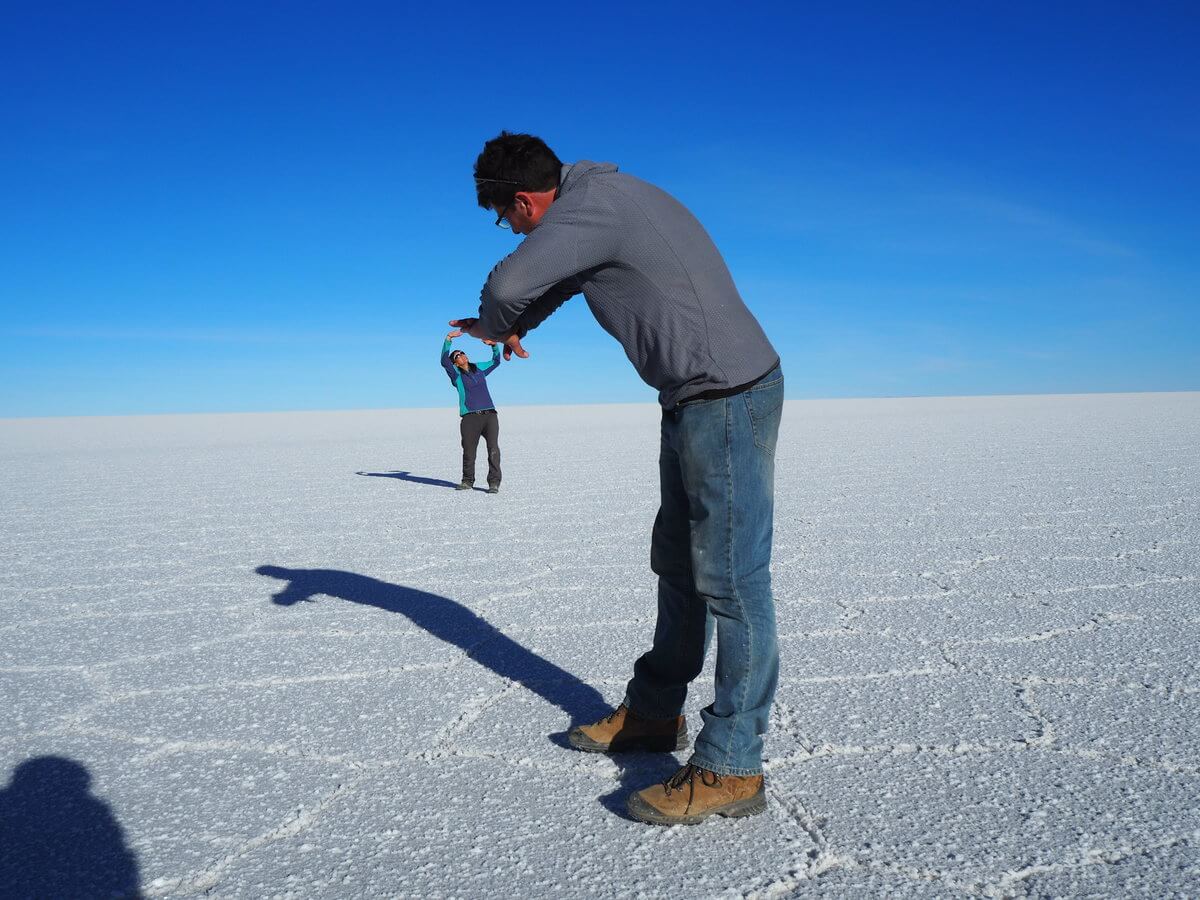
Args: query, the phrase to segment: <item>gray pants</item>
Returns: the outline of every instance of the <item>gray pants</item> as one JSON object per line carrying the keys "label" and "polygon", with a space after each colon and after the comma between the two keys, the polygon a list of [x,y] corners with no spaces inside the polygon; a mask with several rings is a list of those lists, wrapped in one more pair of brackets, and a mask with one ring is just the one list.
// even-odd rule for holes
{"label": "gray pants", "polygon": [[460,426],[463,453],[462,478],[465,483],[473,484],[475,479],[475,462],[479,440],[482,435],[486,443],[488,456],[488,474],[487,479],[489,486],[499,486],[501,482],[500,451],[498,444],[498,415],[494,409],[469,413],[461,417]]}

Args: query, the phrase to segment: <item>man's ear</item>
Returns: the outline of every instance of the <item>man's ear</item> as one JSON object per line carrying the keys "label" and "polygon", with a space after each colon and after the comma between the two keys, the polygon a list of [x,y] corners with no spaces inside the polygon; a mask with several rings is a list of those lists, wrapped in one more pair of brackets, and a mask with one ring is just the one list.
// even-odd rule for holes
{"label": "man's ear", "polygon": [[527,217],[532,215],[534,208],[532,197],[528,192],[521,191],[514,194],[514,205],[518,206],[523,215]]}

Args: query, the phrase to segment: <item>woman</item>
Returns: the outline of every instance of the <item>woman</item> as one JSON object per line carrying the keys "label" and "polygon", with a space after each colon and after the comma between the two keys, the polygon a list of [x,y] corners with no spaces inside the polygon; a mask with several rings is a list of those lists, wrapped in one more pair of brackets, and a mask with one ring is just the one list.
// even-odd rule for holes
{"label": "woman", "polygon": [[496,370],[501,361],[501,345],[493,344],[492,359],[481,365],[472,364],[464,351],[458,350],[451,351],[452,340],[462,335],[462,331],[457,330],[447,333],[439,360],[459,395],[460,427],[463,454],[461,483],[456,486],[456,490],[471,490],[475,479],[475,461],[480,436],[486,441],[488,456],[488,493],[497,494],[501,483],[500,452],[498,444],[498,416],[486,384],[486,377]]}

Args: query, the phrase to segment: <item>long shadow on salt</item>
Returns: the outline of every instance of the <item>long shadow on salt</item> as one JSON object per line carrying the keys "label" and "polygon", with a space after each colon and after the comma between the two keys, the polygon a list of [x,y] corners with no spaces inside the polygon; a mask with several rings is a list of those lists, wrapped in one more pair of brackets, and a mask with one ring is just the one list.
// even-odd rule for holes
{"label": "long shadow on salt", "polygon": [[[355,473],[361,476],[391,478],[412,483],[456,489],[456,483],[446,480],[414,475],[407,471],[395,470],[388,472],[371,472],[359,471]],[[475,491],[483,491],[483,488],[475,487]]]}
{"label": "long shadow on salt", "polygon": [[[470,659],[504,679],[513,681],[566,713],[571,724],[592,722],[611,709],[598,691],[570,673],[518,643],[464,605],[448,598],[349,572],[326,569],[292,569],[265,564],[254,570],[259,574],[288,582],[271,600],[283,607],[313,601],[320,596],[328,596],[401,614],[436,637],[463,650]],[[624,754],[609,757],[618,768],[619,788],[599,799],[607,810],[625,817],[624,799],[628,792],[665,778],[679,766],[675,759],[666,755]],[[569,749],[565,731],[548,736],[553,743]]]}
{"label": "long shadow on salt", "polygon": [[109,805],[90,791],[91,776],[87,768],[73,759],[57,756],[42,756],[24,761],[14,769],[9,785],[0,792],[0,892],[6,897],[139,897],[139,867],[135,856],[125,843],[123,831]]}

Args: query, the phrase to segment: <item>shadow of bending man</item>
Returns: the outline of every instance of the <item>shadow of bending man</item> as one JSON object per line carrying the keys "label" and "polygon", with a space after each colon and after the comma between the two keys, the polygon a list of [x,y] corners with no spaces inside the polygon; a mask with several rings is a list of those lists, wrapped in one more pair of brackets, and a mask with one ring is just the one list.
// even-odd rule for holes
{"label": "shadow of bending man", "polygon": [[596,689],[515,641],[462,604],[445,597],[344,571],[321,569],[290,569],[264,564],[255,570],[259,574],[286,581],[287,585],[272,597],[274,603],[288,607],[324,595],[366,605],[401,614],[434,636],[461,649],[473,660],[503,678],[514,681],[566,712],[572,723],[591,721],[608,710],[604,700]]}
{"label": "shadow of bending man", "polygon": [[0,791],[0,894],[7,898],[140,898],[140,872],[134,853],[126,846],[123,831],[107,803],[90,792],[91,775],[81,763],[60,756],[41,756],[18,764],[7,787]]}
{"label": "shadow of bending man", "polygon": [[[474,661],[506,679],[512,680],[566,712],[572,725],[591,722],[612,709],[597,690],[570,673],[513,640],[472,611],[455,600],[348,572],[324,569],[291,569],[265,564],[257,568],[256,573],[288,582],[271,600],[286,607],[324,595],[401,614],[436,637],[463,650]],[[631,788],[666,778],[679,764],[667,755],[634,753],[609,756],[617,770],[618,788],[599,799],[602,806],[617,815],[628,819],[623,799]],[[555,744],[567,748],[566,731],[549,737]]]}

